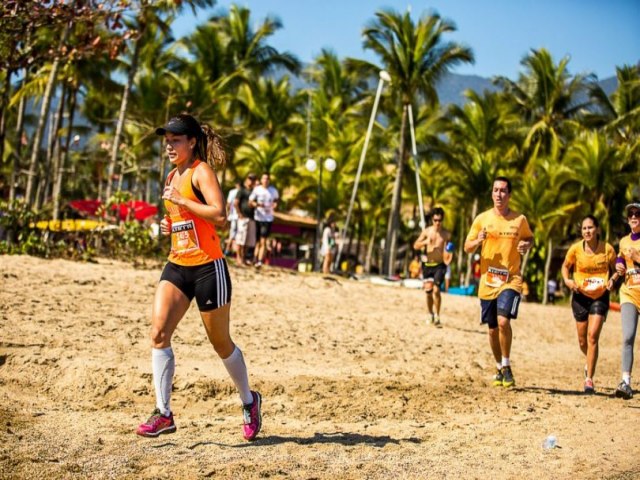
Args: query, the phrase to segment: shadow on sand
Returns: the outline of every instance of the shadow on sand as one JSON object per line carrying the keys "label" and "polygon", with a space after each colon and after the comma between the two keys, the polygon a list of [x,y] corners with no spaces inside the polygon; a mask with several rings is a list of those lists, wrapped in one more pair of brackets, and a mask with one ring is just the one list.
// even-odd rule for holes
{"label": "shadow on sand", "polygon": [[199,442],[187,447],[191,450],[201,446],[210,445],[215,445],[224,447],[241,448],[256,446],[275,445],[286,443],[293,443],[301,445],[326,444],[332,443],[345,446],[368,444],[372,446],[381,448],[389,444],[394,444],[398,445],[402,442],[407,442],[419,444],[423,441],[419,438],[413,437],[402,439],[395,439],[389,436],[384,435],[382,436],[366,435],[354,433],[337,432],[333,433],[315,433],[313,437],[280,436],[276,435],[260,437],[250,443],[232,444],[227,444],[216,442]]}
{"label": "shadow on sand", "polygon": [[517,387],[513,390],[527,392],[540,392],[549,394],[554,395],[577,396],[587,397],[593,397],[614,398],[615,396],[613,393],[597,391],[593,394],[586,394],[581,390],[566,390],[553,388],[537,387],[533,386],[531,387]]}

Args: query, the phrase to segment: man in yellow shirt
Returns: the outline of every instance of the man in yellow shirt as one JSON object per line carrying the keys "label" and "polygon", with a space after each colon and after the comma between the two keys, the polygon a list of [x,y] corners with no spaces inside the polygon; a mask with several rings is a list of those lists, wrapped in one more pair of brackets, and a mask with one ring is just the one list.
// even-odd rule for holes
{"label": "man in yellow shirt", "polygon": [[496,362],[497,372],[492,382],[496,386],[513,387],[515,383],[510,362],[510,355],[512,340],[511,320],[517,318],[518,309],[522,287],[521,264],[521,256],[531,248],[533,241],[533,235],[525,216],[510,209],[511,183],[507,177],[496,177],[493,183],[492,192],[493,208],[481,213],[475,218],[465,241],[464,248],[466,253],[471,254],[481,245],[481,256],[480,265],[481,275],[478,296],[481,302],[481,321],[489,326],[489,342]]}

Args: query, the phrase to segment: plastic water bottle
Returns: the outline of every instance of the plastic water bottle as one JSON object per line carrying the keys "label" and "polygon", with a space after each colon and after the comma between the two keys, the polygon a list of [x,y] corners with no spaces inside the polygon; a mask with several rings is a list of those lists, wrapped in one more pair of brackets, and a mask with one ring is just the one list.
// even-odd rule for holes
{"label": "plastic water bottle", "polygon": [[555,436],[553,435],[549,435],[545,440],[543,444],[543,448],[546,450],[552,449],[556,448],[557,444],[557,440]]}
{"label": "plastic water bottle", "polygon": [[448,242],[445,247],[445,251],[451,253],[449,252],[453,252],[454,248],[454,243],[452,242]]}

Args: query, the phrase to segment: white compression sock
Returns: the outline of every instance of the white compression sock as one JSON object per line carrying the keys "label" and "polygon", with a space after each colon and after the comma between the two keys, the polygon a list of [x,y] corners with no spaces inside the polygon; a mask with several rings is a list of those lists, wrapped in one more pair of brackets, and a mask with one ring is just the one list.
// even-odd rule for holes
{"label": "white compression sock", "polygon": [[171,413],[170,406],[170,398],[172,387],[172,382],[175,370],[175,359],[171,346],[163,349],[152,349],[152,367],[154,384],[156,396],[156,407],[160,410],[162,414],[167,416]]}
{"label": "white compression sock", "polygon": [[510,366],[510,359],[507,357],[502,357],[502,366],[505,367]]}
{"label": "white compression sock", "polygon": [[241,400],[244,405],[253,403],[253,396],[249,386],[247,370],[241,350],[236,346],[234,350],[230,356],[222,360],[223,363],[235,385],[238,390]]}

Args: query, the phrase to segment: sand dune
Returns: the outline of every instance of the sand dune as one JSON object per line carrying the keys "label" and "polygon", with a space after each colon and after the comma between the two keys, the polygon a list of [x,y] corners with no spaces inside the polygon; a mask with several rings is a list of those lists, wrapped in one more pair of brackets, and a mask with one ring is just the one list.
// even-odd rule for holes
{"label": "sand dune", "polygon": [[[177,433],[147,440],[133,434],[135,427],[148,416],[154,405],[148,336],[151,302],[161,267],[134,268],[127,264],[103,259],[96,263],[77,263],[20,256],[0,256],[0,478],[185,479],[208,478],[380,478],[539,478],[621,479],[640,478],[640,394],[626,402],[612,397],[620,375],[620,313],[612,311],[602,333],[595,397],[582,396],[582,360],[569,307],[522,304],[520,318],[514,322],[513,366],[518,386],[510,391],[489,386],[493,368],[485,327],[478,325],[478,299],[444,295],[443,329],[426,326],[423,294],[418,290],[377,286],[362,282],[266,268],[261,271],[233,268],[232,334],[245,353],[253,386],[264,394],[264,426],[260,438],[251,444],[242,440],[239,401],[225,370],[209,344],[195,308],[182,320],[173,343],[177,364],[172,404],[178,428]],[[550,433],[558,437],[558,449],[544,450],[541,444]]]}

